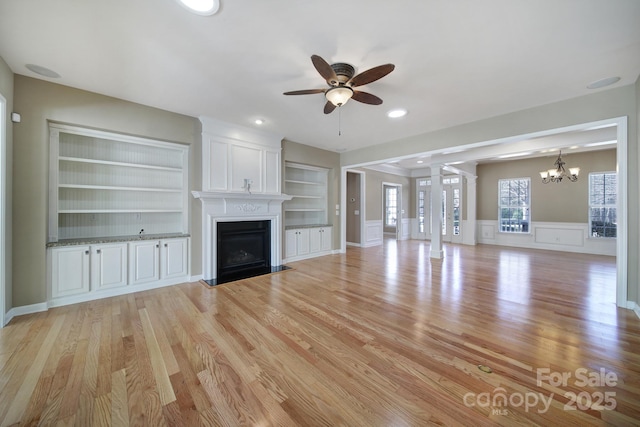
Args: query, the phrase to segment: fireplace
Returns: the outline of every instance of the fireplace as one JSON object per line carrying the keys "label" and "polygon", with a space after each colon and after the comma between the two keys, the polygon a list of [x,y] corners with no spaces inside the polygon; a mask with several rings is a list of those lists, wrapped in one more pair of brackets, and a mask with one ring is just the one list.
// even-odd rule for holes
{"label": "fireplace", "polygon": [[[281,192],[282,136],[256,129],[227,123],[201,116],[202,128],[202,190],[192,192],[193,196],[201,201],[202,211],[202,280],[212,286],[227,281],[231,277],[245,275],[240,271],[268,269],[272,272],[282,268],[283,202],[293,198]],[[256,230],[250,232],[241,225],[237,236],[233,237],[231,246],[238,246],[235,255],[221,255],[218,249],[218,240],[222,237],[224,241],[229,223],[252,223]],[[249,242],[262,251],[254,253],[241,246]]]}
{"label": "fireplace", "polygon": [[270,239],[271,235],[270,225],[272,221],[263,220],[259,221],[245,221],[219,222],[217,229],[217,275],[218,283],[235,280],[269,272],[271,272],[271,257],[270,253],[271,245]]}

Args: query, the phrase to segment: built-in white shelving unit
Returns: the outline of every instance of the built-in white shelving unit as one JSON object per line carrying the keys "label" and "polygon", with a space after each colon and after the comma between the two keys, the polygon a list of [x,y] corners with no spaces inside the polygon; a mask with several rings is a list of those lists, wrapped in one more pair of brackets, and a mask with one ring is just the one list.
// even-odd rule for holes
{"label": "built-in white shelving unit", "polygon": [[70,239],[138,235],[141,229],[147,234],[188,233],[188,146],[180,144],[60,124],[51,123],[50,128],[50,147],[49,242]]}
{"label": "built-in white shelving unit", "polygon": [[328,169],[324,168],[295,163],[287,162],[285,165],[285,193],[293,196],[292,200],[284,202],[285,226],[327,225],[327,215],[328,173]]}

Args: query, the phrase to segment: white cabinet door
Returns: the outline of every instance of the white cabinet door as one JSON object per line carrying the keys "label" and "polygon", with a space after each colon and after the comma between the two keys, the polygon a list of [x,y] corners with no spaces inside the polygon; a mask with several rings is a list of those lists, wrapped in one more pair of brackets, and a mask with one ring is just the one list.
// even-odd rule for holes
{"label": "white cabinet door", "polygon": [[141,241],[129,243],[129,282],[131,285],[159,280],[159,253],[160,241],[148,240],[150,241]]}
{"label": "white cabinet door", "polygon": [[297,240],[297,255],[304,255],[309,254],[310,250],[310,229],[298,229]]}
{"label": "white cabinet door", "polygon": [[51,290],[53,298],[74,295],[89,292],[90,288],[90,246],[73,246],[71,247],[60,247],[51,249],[51,258],[52,286]]}
{"label": "white cabinet door", "polygon": [[119,243],[121,244],[100,245],[92,246],[91,251],[92,285],[92,289],[102,289],[123,286],[127,285],[127,243]]}
{"label": "white cabinet door", "polygon": [[160,249],[161,251],[161,278],[171,278],[184,276],[188,276],[188,239],[184,238],[185,239],[178,239],[162,240]]}
{"label": "white cabinet door", "polygon": [[312,253],[320,252],[322,244],[322,228],[309,228],[309,252]]}
{"label": "white cabinet door", "polygon": [[321,227],[319,228],[310,228],[310,253],[316,253],[328,251],[332,250],[332,227]]}
{"label": "white cabinet door", "polygon": [[285,258],[295,257],[297,253],[297,229],[285,230]]}
{"label": "white cabinet door", "polygon": [[285,257],[289,258],[309,254],[310,250],[310,229],[291,229],[285,231]]}
{"label": "white cabinet door", "polygon": [[320,229],[321,238],[321,242],[320,251],[328,251],[332,250],[332,227],[324,227]]}

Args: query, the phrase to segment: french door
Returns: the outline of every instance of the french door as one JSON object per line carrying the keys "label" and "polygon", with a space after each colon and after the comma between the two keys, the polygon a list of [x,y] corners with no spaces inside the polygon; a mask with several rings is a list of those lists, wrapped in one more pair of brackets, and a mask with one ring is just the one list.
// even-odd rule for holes
{"label": "french door", "polygon": [[[462,243],[462,181],[461,177],[448,177],[443,179],[441,215],[441,230],[443,242]],[[430,239],[433,232],[431,217],[431,179],[418,179],[416,187],[416,197],[417,239]]]}

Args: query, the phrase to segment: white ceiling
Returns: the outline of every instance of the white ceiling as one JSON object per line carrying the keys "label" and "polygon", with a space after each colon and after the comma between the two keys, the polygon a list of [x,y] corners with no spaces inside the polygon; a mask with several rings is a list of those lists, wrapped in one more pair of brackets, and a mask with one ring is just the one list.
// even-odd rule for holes
{"label": "white ceiling", "polygon": [[[266,0],[222,1],[218,14],[207,17],[190,14],[174,0],[55,0],[4,0],[0,2],[0,54],[15,73],[46,80],[192,116],[206,116],[249,127],[257,117],[266,121],[262,128],[296,142],[339,151],[355,149],[590,93],[586,86],[593,81],[612,76],[622,77],[615,87],[634,83],[640,73],[640,0],[456,0],[336,1]],[[324,95],[282,96],[284,91],[325,87],[325,83],[311,64],[310,55],[318,54],[330,62],[349,62],[360,72],[383,63],[395,63],[396,69],[387,77],[360,88],[384,99],[381,107],[351,102],[329,115],[323,114]],[[59,79],[44,78],[26,69],[25,64],[38,64],[60,73]],[[410,110],[406,117],[394,120],[386,118],[386,111],[400,107]]]}

